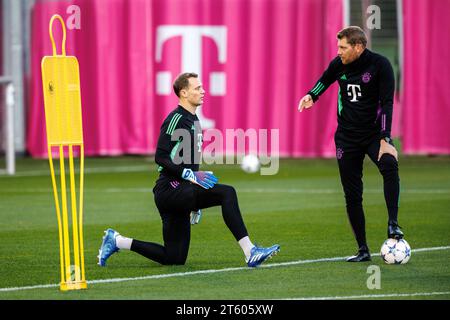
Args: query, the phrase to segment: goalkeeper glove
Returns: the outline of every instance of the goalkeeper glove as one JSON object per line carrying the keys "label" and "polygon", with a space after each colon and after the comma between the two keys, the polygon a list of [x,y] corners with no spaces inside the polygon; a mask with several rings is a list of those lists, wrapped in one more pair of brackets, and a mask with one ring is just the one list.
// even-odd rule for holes
{"label": "goalkeeper glove", "polygon": [[182,174],[182,178],[198,185],[206,189],[214,188],[212,187],[218,182],[218,178],[214,176],[212,172],[208,171],[195,171],[195,172],[190,169],[185,168]]}
{"label": "goalkeeper glove", "polygon": [[197,224],[199,223],[202,216],[202,211],[200,209],[197,211],[192,211],[190,217],[190,222],[192,225]]}

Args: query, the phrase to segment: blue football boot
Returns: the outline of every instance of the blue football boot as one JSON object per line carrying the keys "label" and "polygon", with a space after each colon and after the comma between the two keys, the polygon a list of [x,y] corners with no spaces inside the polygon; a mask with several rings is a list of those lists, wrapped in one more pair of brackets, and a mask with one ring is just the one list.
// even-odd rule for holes
{"label": "blue football boot", "polygon": [[106,260],[114,253],[119,251],[119,249],[116,245],[115,237],[120,234],[118,234],[115,230],[109,228],[105,231],[105,235],[103,238],[102,244],[99,250],[99,255],[97,256],[99,260],[98,265],[102,266],[106,266]]}
{"label": "blue football boot", "polygon": [[248,267],[257,267],[267,260],[268,259],[272,258],[272,256],[276,255],[280,250],[280,246],[278,245],[274,245],[270,247],[266,248],[255,246],[251,249],[251,253],[249,259],[245,262],[247,262]]}

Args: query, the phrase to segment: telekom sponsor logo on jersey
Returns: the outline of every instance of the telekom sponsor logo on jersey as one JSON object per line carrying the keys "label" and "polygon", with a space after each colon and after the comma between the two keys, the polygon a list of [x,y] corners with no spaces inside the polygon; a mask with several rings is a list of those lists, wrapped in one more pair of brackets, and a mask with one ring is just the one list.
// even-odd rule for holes
{"label": "telekom sponsor logo on jersey", "polygon": [[357,97],[361,97],[361,89],[360,85],[352,84],[348,84],[347,86],[347,90],[348,96],[352,97],[353,98],[349,101],[352,102],[358,102]]}

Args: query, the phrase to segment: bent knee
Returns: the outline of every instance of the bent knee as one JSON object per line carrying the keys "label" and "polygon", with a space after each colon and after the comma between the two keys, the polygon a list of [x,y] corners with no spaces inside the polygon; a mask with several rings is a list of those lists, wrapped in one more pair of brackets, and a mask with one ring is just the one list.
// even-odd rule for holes
{"label": "bent knee", "polygon": [[223,194],[227,197],[235,197],[237,196],[236,189],[235,191],[234,187],[227,185],[223,185],[223,191],[222,189]]}
{"label": "bent knee", "polygon": [[393,155],[389,154],[383,154],[380,159],[379,162],[379,167],[381,171],[386,170],[397,170],[398,168],[398,162]]}
{"label": "bent knee", "polygon": [[163,264],[166,265],[185,265],[186,261],[186,258],[182,257],[170,257],[165,260]]}

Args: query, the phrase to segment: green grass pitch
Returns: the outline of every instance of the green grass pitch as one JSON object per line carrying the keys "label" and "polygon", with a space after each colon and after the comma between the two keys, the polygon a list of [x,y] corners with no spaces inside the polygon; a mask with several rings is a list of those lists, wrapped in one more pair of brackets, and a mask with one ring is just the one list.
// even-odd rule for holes
{"label": "green grass pitch", "polygon": [[[387,265],[376,255],[370,263],[350,264],[341,259],[318,260],[326,258],[346,257],[355,253],[356,245],[346,216],[344,200],[335,160],[281,159],[279,173],[270,177],[243,173],[237,165],[203,166],[214,171],[221,183],[233,185],[237,190],[241,212],[252,240],[264,246],[280,243],[281,252],[261,268],[246,269],[242,252],[223,222],[219,207],[205,209],[201,223],[192,227],[191,247],[185,266],[162,266],[132,252],[123,251],[110,257],[107,268],[98,267],[96,258],[104,230],[109,226],[128,237],[162,243],[161,223],[153,198],[152,190],[157,174],[153,158],[128,156],[115,158],[85,158],[84,221],[85,259],[88,290],[61,293],[57,285],[60,278],[57,223],[47,160],[18,159],[18,174],[12,177],[0,176],[0,300],[14,299],[271,299],[311,298],[398,299],[450,299],[450,157],[400,157],[401,195],[399,221],[413,250],[409,263],[405,265]],[[386,237],[387,216],[382,189],[382,179],[373,163],[366,159],[364,175],[364,203],[368,242],[372,253],[377,253]],[[367,282],[371,275],[367,271],[370,265],[380,266],[380,289],[368,289]],[[439,248],[434,250],[413,251],[421,248]],[[110,279],[125,278],[117,283]]]}

